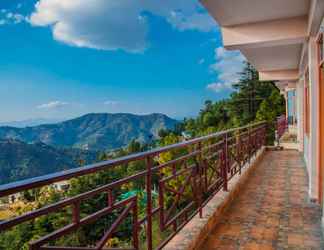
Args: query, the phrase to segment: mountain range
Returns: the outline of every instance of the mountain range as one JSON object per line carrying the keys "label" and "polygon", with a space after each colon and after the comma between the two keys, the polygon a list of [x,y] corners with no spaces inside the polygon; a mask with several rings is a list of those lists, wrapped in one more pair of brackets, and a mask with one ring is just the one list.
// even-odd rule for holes
{"label": "mountain range", "polygon": [[173,129],[178,122],[162,114],[139,115],[129,114],[111,114],[103,113],[101,114],[88,114],[78,118],[54,124],[48,124],[30,127],[21,128],[5,126],[0,127],[0,185],[11,182],[52,173],[59,171],[78,167],[81,159],[83,164],[89,164],[98,160],[99,151],[111,150],[128,145],[130,141],[134,139],[143,142],[148,142],[158,137],[158,131],[161,129]]}
{"label": "mountain range", "polygon": [[21,128],[35,126],[46,124],[52,124],[57,123],[63,121],[63,119],[51,119],[40,118],[36,119],[30,119],[15,121],[4,122],[0,122],[0,127],[5,126],[7,126]]}
{"label": "mountain range", "polygon": [[152,139],[157,138],[159,129],[173,129],[177,123],[177,121],[165,115],[161,114],[138,115],[122,113],[111,114],[107,113],[92,113],[70,120],[54,124],[46,124],[37,126],[21,128],[5,126],[0,127],[0,139],[12,139],[30,143],[40,142],[57,147],[69,147],[82,149],[101,150],[109,150],[119,148],[125,146],[133,139],[143,142],[147,142]]}

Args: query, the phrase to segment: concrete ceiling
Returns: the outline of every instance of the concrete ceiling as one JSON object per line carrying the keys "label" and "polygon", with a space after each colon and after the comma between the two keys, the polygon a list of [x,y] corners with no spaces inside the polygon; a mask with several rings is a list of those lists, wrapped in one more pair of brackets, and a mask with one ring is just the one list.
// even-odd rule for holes
{"label": "concrete ceiling", "polygon": [[256,66],[257,70],[262,71],[271,71],[285,69],[297,69],[299,64],[302,47],[302,44],[296,44],[292,45],[280,46],[269,47],[265,47],[249,49],[242,49],[241,51],[247,59],[249,61]]}
{"label": "concrete ceiling", "polygon": [[203,5],[207,8],[209,12],[221,26],[225,27],[234,25],[280,19],[307,15],[309,12],[310,4],[310,0],[239,0],[200,0]]}
{"label": "concrete ceiling", "polygon": [[282,91],[287,91],[295,89],[296,87],[297,82],[295,81],[278,81],[274,84]]}
{"label": "concrete ceiling", "polygon": [[324,12],[324,0],[218,0],[200,0],[210,14],[218,23],[221,27],[224,48],[231,50],[240,50],[249,62],[256,67],[265,80],[288,80],[290,81],[298,79],[301,62],[305,54],[305,45],[310,34],[317,32],[319,26]]}

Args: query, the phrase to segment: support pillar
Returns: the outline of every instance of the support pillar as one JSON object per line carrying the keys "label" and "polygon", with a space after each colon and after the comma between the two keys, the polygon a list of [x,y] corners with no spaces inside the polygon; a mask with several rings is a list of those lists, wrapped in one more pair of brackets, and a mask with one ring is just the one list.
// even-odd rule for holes
{"label": "support pillar", "polygon": [[297,83],[296,90],[296,108],[297,128],[297,134],[298,150],[301,152],[305,151],[304,150],[304,78],[303,78]]}
{"label": "support pillar", "polygon": [[311,37],[309,40],[308,50],[309,68],[309,74],[310,108],[310,126],[308,155],[309,173],[309,194],[312,200],[318,200],[319,191],[318,188],[318,180],[319,173],[318,169],[319,139],[319,131],[318,127],[319,121],[318,113],[319,105],[319,100],[318,96],[319,90],[319,85],[318,83],[319,79],[319,75],[317,57],[317,43],[315,37]]}

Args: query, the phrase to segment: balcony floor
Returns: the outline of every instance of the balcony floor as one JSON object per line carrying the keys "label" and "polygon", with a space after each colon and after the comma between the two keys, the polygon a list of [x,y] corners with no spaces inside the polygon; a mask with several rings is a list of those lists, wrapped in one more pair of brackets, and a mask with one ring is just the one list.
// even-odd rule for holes
{"label": "balcony floor", "polygon": [[247,184],[238,197],[227,211],[223,219],[215,228],[201,249],[206,250],[227,249],[225,250],[238,249],[256,249],[260,250],[281,249],[324,249],[323,239],[321,232],[321,211],[319,206],[309,202],[307,191],[307,176],[303,161],[300,155],[297,151],[286,151],[267,151],[262,161],[257,167],[255,171],[250,177]]}

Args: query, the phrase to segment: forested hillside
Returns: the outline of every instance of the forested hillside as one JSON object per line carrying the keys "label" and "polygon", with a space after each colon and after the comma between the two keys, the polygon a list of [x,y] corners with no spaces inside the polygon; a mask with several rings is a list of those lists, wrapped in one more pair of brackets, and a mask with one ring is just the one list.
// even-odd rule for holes
{"label": "forested hillside", "polygon": [[15,139],[29,143],[40,142],[53,146],[60,147],[69,147],[94,150],[109,150],[127,146],[130,141],[135,139],[144,143],[157,138],[158,131],[162,129],[174,129],[177,123],[177,121],[162,114],[139,115],[122,113],[112,114],[107,113],[97,114],[88,114],[81,117],[55,124],[43,125],[32,127],[21,128],[9,127],[0,127],[0,139]]}
{"label": "forested hillside", "polygon": [[39,176],[80,166],[80,164],[92,163],[97,160],[97,152],[74,149],[61,149],[50,146],[40,142],[36,143],[28,144],[24,142],[16,140],[11,140],[0,140],[0,185],[3,184],[25,179]]}

